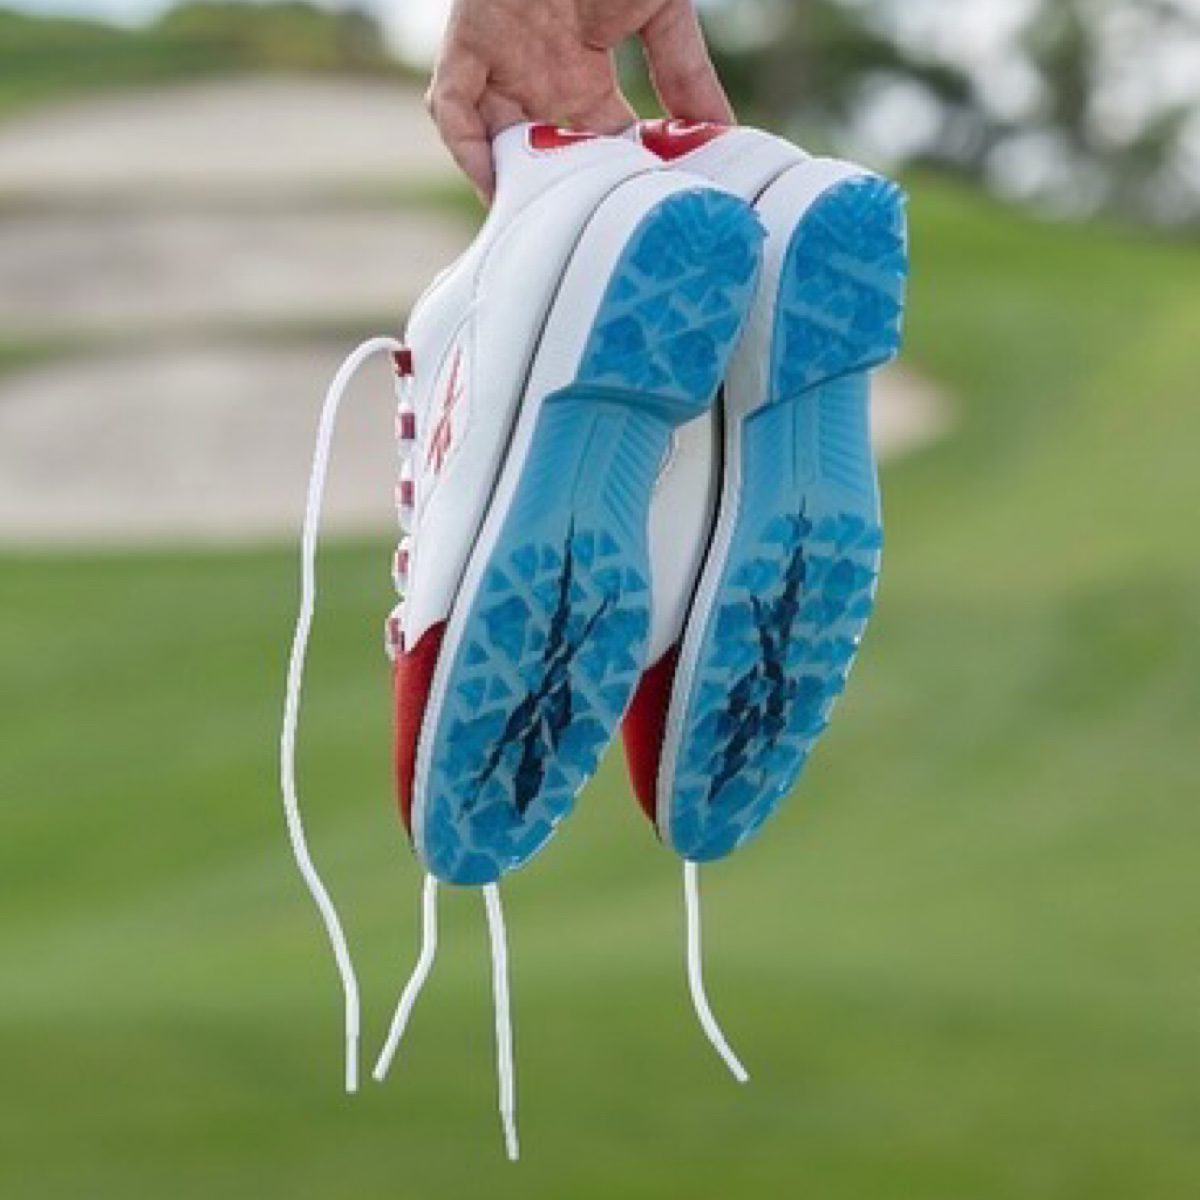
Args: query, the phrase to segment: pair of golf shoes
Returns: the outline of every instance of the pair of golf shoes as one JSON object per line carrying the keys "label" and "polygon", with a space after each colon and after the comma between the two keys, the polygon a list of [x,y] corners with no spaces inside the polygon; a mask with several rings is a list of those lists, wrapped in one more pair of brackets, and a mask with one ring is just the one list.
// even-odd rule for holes
{"label": "pair of golf shoes", "polygon": [[397,352],[400,542],[393,572],[401,600],[386,623],[396,697],[396,777],[401,813],[421,865],[438,881],[487,886],[528,861],[551,837],[620,730],[635,793],[665,843],[692,864],[722,858],[751,838],[793,788],[845,684],[873,606],[881,554],[880,506],[869,429],[869,372],[897,354],[907,265],[903,198],[897,186],[853,164],[813,157],[760,130],[659,120],[612,138],[530,124],[508,129],[495,140],[496,200],[473,246],[419,299]]}

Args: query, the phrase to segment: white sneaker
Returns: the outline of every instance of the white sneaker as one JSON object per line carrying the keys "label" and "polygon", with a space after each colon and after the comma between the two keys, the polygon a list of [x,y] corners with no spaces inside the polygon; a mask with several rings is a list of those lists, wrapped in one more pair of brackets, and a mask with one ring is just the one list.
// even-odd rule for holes
{"label": "white sneaker", "polygon": [[707,182],[664,168],[655,154],[627,140],[591,137],[543,126],[521,126],[501,134],[495,146],[498,187],[493,211],[469,252],[436,280],[414,308],[397,366],[400,374],[401,517],[411,532],[396,553],[396,585],[404,598],[388,623],[396,692],[396,769],[401,811],[422,864],[441,881],[487,885],[525,861],[547,842],[615,732],[645,665],[652,616],[647,524],[651,493],[674,430],[708,410],[749,310],[759,271],[762,230],[746,203]]}
{"label": "white sneaker", "polygon": [[666,843],[692,863],[724,857],[753,835],[792,789],[846,681],[873,605],[882,545],[876,471],[869,435],[869,371],[898,353],[907,257],[902,193],[894,184],[846,162],[810,158],[789,143],[757,130],[671,122],[640,124],[633,138],[677,168],[709,178],[752,203],[767,232],[762,278],[746,333],[733,358],[715,419],[705,417],[682,428],[655,495],[651,524],[652,559],[682,563],[673,576],[656,575],[650,662],[624,726],[627,757],[637,796]]}

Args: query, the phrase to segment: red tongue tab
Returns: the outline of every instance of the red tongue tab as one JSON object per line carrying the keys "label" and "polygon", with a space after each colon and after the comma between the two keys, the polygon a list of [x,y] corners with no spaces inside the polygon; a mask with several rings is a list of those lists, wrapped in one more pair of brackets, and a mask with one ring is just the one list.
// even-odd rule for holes
{"label": "red tongue tab", "polygon": [[563,149],[582,142],[597,140],[599,135],[582,131],[576,131],[548,124],[536,124],[529,129],[529,144],[532,150],[543,152]]}
{"label": "red tongue tab", "polygon": [[721,136],[727,131],[727,127],[712,123],[695,123],[677,120],[654,120],[641,123],[640,132],[642,144],[662,159],[670,161],[683,157]]}

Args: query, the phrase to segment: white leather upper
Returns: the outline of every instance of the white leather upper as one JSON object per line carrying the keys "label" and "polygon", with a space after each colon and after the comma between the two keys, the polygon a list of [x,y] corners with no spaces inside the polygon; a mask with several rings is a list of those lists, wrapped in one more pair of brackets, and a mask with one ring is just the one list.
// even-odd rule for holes
{"label": "white leather upper", "polygon": [[[627,178],[662,168],[658,160],[642,147],[620,139],[579,140],[551,150],[534,150],[528,125],[502,132],[494,146],[498,186],[492,210],[470,249],[432,284],[413,309],[404,337],[413,357],[412,401],[417,415],[418,440],[414,449],[415,527],[402,620],[407,645],[413,645],[430,626],[447,617],[500,469],[537,341],[566,266],[581,233],[601,201]],[[453,378],[455,402],[447,404]]]}

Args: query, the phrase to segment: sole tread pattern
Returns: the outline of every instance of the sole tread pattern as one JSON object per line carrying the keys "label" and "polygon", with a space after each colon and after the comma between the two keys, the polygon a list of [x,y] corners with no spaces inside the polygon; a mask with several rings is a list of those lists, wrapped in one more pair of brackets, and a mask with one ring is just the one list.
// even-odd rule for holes
{"label": "sole tread pattern", "polygon": [[709,406],[749,307],[758,271],[761,231],[748,207],[719,192],[694,190],[667,198],[641,222],[609,283],[573,385],[546,399],[514,499],[468,612],[434,733],[420,851],[429,869],[448,883],[484,884],[523,864],[546,843],[591,774],[618,726],[644,665],[651,605],[646,524],[650,493],[672,430]]}
{"label": "sole tread pattern", "polygon": [[781,274],[768,403],[742,425],[742,488],[733,533],[685,699],[669,811],[669,841],[679,853],[698,862],[721,858],[752,837],[793,788],[844,687],[874,604],[882,541],[868,418],[870,370],[898,352],[906,262],[902,201],[898,188],[869,177],[840,184],[813,206],[794,235]]}

